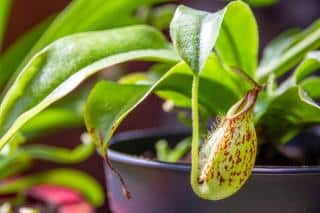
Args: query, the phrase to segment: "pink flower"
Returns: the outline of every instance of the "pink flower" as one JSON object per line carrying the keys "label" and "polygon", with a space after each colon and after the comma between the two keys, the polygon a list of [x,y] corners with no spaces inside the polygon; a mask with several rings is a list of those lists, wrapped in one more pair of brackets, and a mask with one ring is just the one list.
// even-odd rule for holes
{"label": "pink flower", "polygon": [[50,205],[57,206],[58,212],[59,213],[93,213],[94,211],[92,206],[82,197],[80,193],[72,189],[54,185],[48,185],[44,184],[42,185],[35,186],[28,190],[27,195],[32,198],[38,200],[42,201]]}

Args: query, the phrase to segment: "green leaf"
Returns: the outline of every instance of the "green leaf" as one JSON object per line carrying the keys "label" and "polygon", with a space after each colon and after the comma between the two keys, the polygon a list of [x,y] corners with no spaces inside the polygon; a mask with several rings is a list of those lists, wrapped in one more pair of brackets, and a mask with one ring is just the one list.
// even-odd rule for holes
{"label": "green leaf", "polygon": [[[307,52],[317,49],[320,45],[320,21],[317,21],[305,30],[298,34],[293,36],[289,36],[289,42],[288,40],[289,45],[286,45],[287,49],[281,49],[282,52],[281,55],[277,55],[277,58],[270,63],[266,64],[262,64],[259,68],[257,74],[257,78],[261,81],[265,81],[269,74],[273,73],[277,76],[280,76],[284,74],[297,64],[300,60],[304,58]],[[274,53],[277,54],[279,53]]]}
{"label": "green leaf", "polygon": [[[86,106],[85,111],[85,121],[88,132],[89,132],[98,148],[101,154],[104,154],[113,133],[117,127],[129,112],[137,105],[152,91],[149,86],[137,85],[121,85],[116,83],[105,81],[101,81],[96,85],[90,93]],[[104,144],[100,140],[100,134],[104,134]]]}
{"label": "green leaf", "polygon": [[105,31],[84,33],[66,37],[55,42],[36,54],[19,75],[5,96],[0,106],[0,135],[1,133],[0,145],[1,149],[15,133],[28,121],[40,112],[69,93],[87,78],[103,68],[131,60],[137,59],[175,62],[179,59],[169,47],[164,37],[157,31],[152,28],[145,26],[134,26]]}
{"label": "green leaf", "polygon": [[32,160],[44,160],[57,163],[70,164],[78,163],[83,161],[87,159],[91,155],[95,149],[95,145],[91,142],[85,133],[83,136],[83,143],[71,150],[63,148],[54,147],[50,147],[45,145],[27,145],[17,149],[13,153],[6,155],[0,155],[0,178],[2,179],[9,176],[15,174],[21,170],[26,168]]}
{"label": "green leaf", "polygon": [[178,143],[170,152],[167,160],[170,162],[177,162],[179,160],[191,150],[191,137],[187,138],[186,138]]}
{"label": "green leaf", "polygon": [[279,2],[281,0],[243,0],[254,7],[261,7],[270,6]]}
{"label": "green leaf", "polygon": [[168,157],[170,150],[170,148],[168,144],[168,141],[162,139],[162,140],[157,141],[155,145],[156,154],[157,158],[157,160],[164,161],[168,161]]}
{"label": "green leaf", "polygon": [[166,29],[169,25],[173,17],[176,7],[176,5],[172,5],[168,4],[170,5],[165,5],[155,8],[152,12],[151,16],[150,20],[151,19],[150,23],[158,29],[162,29],[160,30]]}
{"label": "green leaf", "polygon": [[69,95],[51,106],[47,109],[41,112],[29,121],[22,127],[21,131],[26,138],[33,137],[43,133],[47,133],[49,131],[55,130],[63,128],[68,128],[79,127],[83,125],[83,114],[84,106],[90,89],[87,85],[86,87],[80,89]]}
{"label": "green leaf", "polygon": [[81,115],[74,111],[65,109],[55,108],[50,108],[37,115],[37,116],[32,119],[22,127],[21,132],[22,132],[28,136],[26,137],[30,137],[52,130],[56,130],[56,129],[65,127],[68,128],[79,126],[81,125],[83,120]]}
{"label": "green leaf", "polygon": [[131,25],[141,23],[139,19],[135,17],[135,12],[139,7],[152,5],[158,3],[164,2],[169,0],[119,0],[110,2],[105,0],[73,0],[68,6],[68,7],[61,12],[43,34],[38,41],[32,48],[22,62],[17,64],[20,66],[15,70],[8,67],[4,67],[11,70],[7,73],[14,73],[9,82],[9,86],[15,80],[18,74],[32,57],[40,50],[54,41],[65,36],[77,33],[84,32],[102,30],[128,25]]}
{"label": "green leaf", "polygon": [[297,35],[300,35],[301,31],[300,29],[292,29],[282,33],[279,35],[268,44],[263,51],[262,58],[260,62],[260,66],[259,69],[263,69],[261,67],[267,66],[271,63],[275,63],[282,54],[291,46],[295,43],[297,39]]}
{"label": "green leaf", "polygon": [[319,90],[320,82],[320,78],[318,77],[311,77],[302,81],[300,84],[304,91],[306,91],[311,98],[316,100],[320,100],[320,88]]}
{"label": "green leaf", "polygon": [[170,28],[170,34],[176,49],[180,55],[186,62],[195,73],[199,73],[202,69],[211,51],[214,46],[218,36],[219,30],[220,29],[225,11],[225,9],[216,13],[212,13],[212,14],[202,11],[195,10],[191,8],[180,5],[177,9],[171,23]]}
{"label": "green leaf", "polygon": [[2,180],[6,178],[14,175],[22,171],[26,170],[30,166],[31,162],[32,161],[30,156],[26,153],[20,153],[19,155],[15,153],[8,155],[0,155],[0,179]]}
{"label": "green leaf", "polygon": [[256,71],[258,57],[259,37],[257,24],[253,13],[248,5],[240,1],[234,1],[227,5],[226,10],[227,10],[224,17],[220,34],[216,43],[216,50],[219,56],[223,59],[224,63],[226,63],[230,66],[234,66],[239,68],[246,72],[250,76],[254,78]]}
{"label": "green leaf", "polygon": [[[104,81],[97,84],[91,92],[86,105],[85,114],[85,121],[88,131],[98,147],[100,152],[104,154],[107,148],[110,138],[123,119],[140,103],[150,94],[153,92],[159,93],[165,91],[172,91],[181,94],[190,99],[191,97],[192,72],[185,63],[179,63],[160,77],[150,83],[146,84],[148,77],[146,74],[143,84],[132,85],[128,84],[120,84]],[[233,93],[218,82],[214,82],[206,78],[201,79],[200,90],[204,92],[199,92],[200,104],[217,113],[217,111],[227,110],[228,108],[237,98]],[[139,74],[138,82],[140,82],[142,72]],[[218,92],[209,93],[204,91],[220,91]],[[102,142],[99,135],[103,135],[103,140]],[[223,98],[224,102],[217,101]],[[117,94],[113,92],[117,90]]]}
{"label": "green leaf", "polygon": [[32,159],[39,159],[48,161],[53,162],[67,164],[72,164],[81,162],[86,159],[92,154],[95,149],[95,147],[92,143],[88,143],[86,144],[82,144],[71,150],[63,148],[44,146],[46,145],[35,145],[23,146],[23,151],[21,152],[29,154]]}
{"label": "green leaf", "polygon": [[303,79],[312,73],[320,69],[320,51],[314,51],[308,53],[305,58],[297,68],[294,73],[294,75],[293,77],[297,83],[301,82]]}
{"label": "green leaf", "polygon": [[287,89],[295,85],[300,85],[301,81],[302,81],[307,77],[320,68],[320,63],[319,58],[320,60],[320,55],[318,51],[313,51],[308,53],[307,53],[305,58],[298,66],[295,70],[293,74],[283,82],[282,82],[277,90],[279,92],[285,91]]}
{"label": "green leaf", "polygon": [[178,143],[175,147],[171,149],[169,146],[167,141],[165,140],[161,140],[157,142],[155,148],[156,148],[157,158],[158,160],[168,162],[176,162],[182,158],[189,150],[190,152],[191,144],[191,138],[186,138]]}
{"label": "green leaf", "polygon": [[320,84],[318,77],[307,77],[314,72],[319,69],[320,65],[319,60],[319,55],[317,51],[307,53],[305,58],[296,69],[292,76],[282,83],[278,88],[273,90],[270,92],[262,92],[257,102],[255,110],[256,112],[255,116],[257,123],[257,129],[260,130],[260,141],[264,142],[281,143],[285,143],[305,128],[319,122],[320,120],[320,107],[311,99],[318,99],[320,94],[318,88]]}
{"label": "green leaf", "polygon": [[[216,47],[217,52],[228,65],[236,66],[244,70],[252,76],[254,74],[257,61],[258,36],[256,22],[249,7],[240,1],[235,1],[230,3],[223,9],[214,13],[210,13],[193,9],[183,6],[178,6],[170,27],[170,33],[175,47],[180,55],[196,74],[197,73],[201,72],[213,48]],[[246,25],[246,30],[241,29]]]}
{"label": "green leaf", "polygon": [[1,0],[0,3],[0,52],[2,48],[2,43],[6,27],[6,24],[10,8],[11,2],[11,0]]}
{"label": "green leaf", "polygon": [[[166,79],[177,71],[175,67],[180,65],[180,63],[166,73],[157,81],[150,85],[134,85],[122,84],[106,81],[99,82],[91,91],[85,108],[85,113],[84,115],[86,127],[94,142],[98,147],[100,153],[104,155],[105,153],[113,133],[125,117],[149,95]],[[99,135],[103,135],[103,140],[102,142]],[[117,94],[113,92],[117,90]]]}
{"label": "green leaf", "polygon": [[237,95],[238,99],[242,97],[252,86],[251,84],[245,81],[243,81],[243,78],[238,75],[227,66],[226,67],[216,54],[211,54],[208,59],[202,72],[199,76],[204,77],[224,85],[226,88],[230,89],[233,93]]}
{"label": "green leaf", "polygon": [[[221,82],[210,79],[205,77],[201,77],[199,87],[199,104],[203,107],[212,115],[217,115],[226,112],[229,107],[237,100],[238,95],[225,85]],[[193,77],[191,71],[185,63],[181,63],[173,68],[176,72],[166,78],[166,80],[162,82],[157,86],[156,90],[157,94],[161,97],[172,101],[177,104],[181,100],[181,96],[177,96],[172,93],[173,92],[177,93],[184,96],[184,97],[188,98],[189,102],[188,106],[191,107],[191,90]]]}
{"label": "green leaf", "polygon": [[97,181],[90,176],[82,172],[76,170],[68,169],[56,169],[41,173],[27,176],[21,178],[6,182],[5,184],[1,184],[0,189],[0,195],[4,195],[12,193],[22,193],[33,186],[41,184],[52,184],[72,188],[78,191],[90,201],[93,205],[97,206],[101,206],[104,202],[104,196],[102,188]]}
{"label": "green leaf", "polygon": [[43,33],[47,28],[51,22],[53,18],[51,16],[50,18],[44,21],[32,29],[20,38],[3,53],[0,58],[0,73],[1,71],[0,80],[0,88],[3,88],[5,84],[14,72],[25,57],[32,47],[38,40]]}
{"label": "green leaf", "polygon": [[[111,2],[108,2],[104,0],[75,0],[77,1],[72,1],[70,5],[57,17],[31,51],[30,55],[32,55],[52,42],[67,35],[68,35],[80,32],[102,30],[122,26],[129,24],[136,24],[139,22],[127,22],[129,20],[128,16],[134,19],[133,15],[135,10],[142,6],[154,5],[153,4],[167,1],[169,0],[137,0],[133,1],[129,0],[119,0]],[[121,15],[119,19],[119,14]]]}
{"label": "green leaf", "polygon": [[135,73],[131,73],[124,76],[119,79],[119,83],[124,84],[149,84],[150,82],[150,80],[146,74],[147,73],[141,72],[133,72]]}
{"label": "green leaf", "polygon": [[[265,141],[263,142],[278,143],[283,143],[287,142],[304,128],[312,124],[320,122],[320,107],[314,102],[310,99],[300,86],[292,86],[286,90],[274,96],[269,97],[269,101],[265,101],[265,111],[262,115],[257,122],[257,129],[259,138],[263,138]],[[288,106],[290,107],[283,107]]]}
{"label": "green leaf", "polygon": [[[212,116],[226,113],[230,106],[242,96],[239,88],[228,71],[224,70],[221,65],[219,65],[216,57],[212,54],[209,58],[200,76],[200,84],[199,103],[202,109],[207,111]],[[174,72],[158,85],[155,89],[155,93],[162,98],[173,102],[175,106],[191,108],[191,93],[192,79],[193,77],[192,72],[188,66],[184,63],[180,63],[173,67]],[[160,71],[151,69],[148,73],[134,73],[123,77],[119,82],[124,83],[150,85],[159,80],[167,70]],[[215,91],[213,92],[207,92],[209,91]],[[223,99],[225,101],[219,101]]]}

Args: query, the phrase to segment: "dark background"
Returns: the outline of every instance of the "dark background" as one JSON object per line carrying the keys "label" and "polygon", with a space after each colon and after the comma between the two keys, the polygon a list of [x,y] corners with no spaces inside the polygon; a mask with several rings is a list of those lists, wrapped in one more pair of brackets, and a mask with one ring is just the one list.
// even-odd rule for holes
{"label": "dark background", "polygon": [[[259,27],[260,41],[260,50],[275,36],[286,29],[296,27],[306,27],[318,18],[320,14],[320,0],[283,0],[276,5],[265,8],[256,8],[254,9]],[[4,50],[25,32],[49,16],[56,14],[64,8],[70,1],[68,0],[14,0],[8,22],[4,45]],[[165,116],[161,109],[161,101],[155,97],[150,97],[137,108],[120,127],[119,131],[132,129],[151,128],[162,126],[168,127],[177,125],[174,120],[174,115],[170,114]],[[79,135],[85,130],[81,128],[76,129],[68,129],[52,133],[48,135],[37,138],[34,142],[46,143],[61,146],[72,147],[79,143]],[[98,156],[95,155],[85,162],[71,167],[86,171],[98,179],[104,185],[103,163]],[[226,3],[221,0],[184,0],[177,3],[182,3],[193,7],[199,9],[214,11],[222,7]],[[59,166],[59,165],[40,162],[35,164],[33,170],[38,171]],[[98,211],[101,212],[107,212],[107,204]]]}

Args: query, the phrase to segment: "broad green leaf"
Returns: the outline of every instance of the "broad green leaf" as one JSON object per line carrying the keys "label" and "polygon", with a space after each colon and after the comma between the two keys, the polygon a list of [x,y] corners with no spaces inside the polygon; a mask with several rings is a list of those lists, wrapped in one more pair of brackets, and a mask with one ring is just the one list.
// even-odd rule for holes
{"label": "broad green leaf", "polygon": [[[226,113],[228,109],[241,95],[239,87],[233,82],[231,76],[229,76],[227,71],[223,70],[216,63],[215,56],[210,56],[201,74],[200,73],[199,103],[202,109],[207,111],[212,116]],[[173,102],[175,106],[191,108],[191,98],[192,72],[188,66],[184,63],[180,63],[171,69],[176,70],[155,88],[155,93],[162,98]],[[152,70],[146,73],[134,73],[123,77],[119,82],[124,83],[150,85],[158,81],[164,75],[166,71]],[[225,75],[223,76],[221,72],[225,72]]]}
{"label": "broad green leaf", "polygon": [[263,64],[259,68],[257,74],[257,78],[261,81],[265,81],[270,74],[273,73],[277,76],[280,76],[288,71],[297,64],[300,60],[304,58],[309,51],[314,50],[320,47],[320,21],[317,21],[310,26],[310,27],[298,34],[293,36],[290,40],[291,44],[287,45],[288,47],[285,49],[281,49],[282,53],[281,55],[278,55],[276,60],[270,61],[272,62],[267,64]]}
{"label": "broad green leaf", "polygon": [[320,66],[320,51],[314,51],[308,53],[305,58],[297,68],[294,73],[294,75],[293,77],[297,83],[301,82],[302,80],[313,72],[319,70]]}
{"label": "broad green leaf", "polygon": [[227,5],[227,10],[224,17],[220,34],[216,43],[216,50],[219,56],[223,59],[224,63],[226,63],[230,66],[234,66],[240,68],[252,77],[255,77],[256,70],[258,57],[259,37],[257,24],[253,13],[248,5],[240,1],[234,1]]}
{"label": "broad green leaf", "polygon": [[[203,107],[212,115],[218,115],[226,112],[229,107],[237,100],[237,94],[233,92],[230,88],[226,87],[223,83],[204,77],[200,78],[199,91],[199,104]],[[191,71],[185,63],[179,64],[173,68],[176,72],[166,78],[166,80],[162,82],[157,86],[156,91],[162,98],[168,99],[178,104],[180,97],[178,96],[172,96],[172,92],[180,94],[189,99],[190,103],[189,106],[191,106],[191,89],[193,77]],[[223,102],[219,100],[224,100]]]}
{"label": "broad green leaf", "polygon": [[[110,139],[113,133],[117,127],[130,111],[134,108],[151,92],[153,88],[149,86],[139,85],[121,85],[116,83],[105,81],[101,81],[96,85],[90,93],[86,106],[84,116],[87,129],[91,136],[94,142],[97,146],[101,154],[104,155]],[[100,141],[100,134],[103,134],[104,142]]]}
{"label": "broad green leaf", "polygon": [[7,73],[14,73],[9,82],[10,85],[16,78],[18,74],[32,57],[40,50],[54,41],[65,36],[77,33],[84,32],[108,29],[123,26],[141,23],[141,21],[135,17],[135,12],[139,7],[152,5],[158,3],[164,2],[169,0],[118,0],[114,1],[98,0],[74,0],[59,14],[33,47],[22,62],[19,61],[19,67],[15,70],[8,67],[4,67],[11,70]]}
{"label": "broad green leaf", "polygon": [[62,128],[66,128],[79,127],[83,125],[83,113],[84,107],[88,94],[90,88],[87,86],[80,89],[69,95],[51,106],[47,109],[41,112],[29,121],[22,127],[21,131],[26,138],[33,137],[43,133],[47,133],[49,131],[58,129]]}
{"label": "broad green leaf", "polygon": [[88,175],[82,172],[76,170],[68,169],[57,169],[22,177],[5,183],[0,185],[0,195],[4,195],[12,193],[22,193],[33,186],[41,184],[52,184],[60,186],[69,187],[74,189],[78,191],[91,202],[94,206],[101,206],[104,202],[104,198],[103,189],[95,179]]}
{"label": "broad green leaf", "polygon": [[190,67],[195,73],[199,73],[202,69],[210,53],[216,42],[223,19],[225,13],[225,9],[216,13],[212,13],[212,14],[202,11],[195,10],[191,8],[181,5],[177,9],[171,23],[170,28],[170,34],[173,41],[175,47],[177,51],[181,57]]}
{"label": "broad green leaf", "polygon": [[[193,9],[183,6],[178,6],[170,27],[170,33],[175,47],[180,55],[196,74],[197,73],[201,72],[214,46],[220,57],[230,66],[236,66],[246,71],[249,75],[254,76],[257,60],[258,36],[256,23],[253,15],[249,7],[240,1],[235,1],[230,3],[223,9],[214,13],[210,13]],[[246,26],[246,30],[244,31],[242,26]]]}
{"label": "broad green leaf", "polygon": [[157,31],[152,28],[143,25],[110,30],[77,34],[72,36],[66,37],[55,42],[36,54],[23,70],[10,88],[3,100],[0,106],[0,135],[1,133],[0,145],[1,149],[15,133],[28,121],[40,112],[69,93],[87,78],[103,68],[131,60],[138,59],[146,60],[175,62],[179,60],[178,56],[170,49],[164,37]]}
{"label": "broad green leaf", "polygon": [[32,29],[20,38],[3,53],[4,54],[0,56],[0,88],[3,88],[5,83],[7,83],[8,80],[17,68],[31,48],[35,44],[51,22],[52,21],[52,17],[51,17]]}
{"label": "broad green leaf", "polygon": [[218,34],[219,30],[221,26],[225,10],[220,11],[212,14],[201,11],[194,10],[185,6],[179,6],[176,11],[173,19],[170,26],[170,33],[173,40],[174,45],[180,55],[186,62],[194,72],[199,73],[202,69],[206,60],[215,44]]}
{"label": "broad green leaf", "polygon": [[2,42],[3,40],[6,27],[6,24],[10,8],[11,2],[11,0],[1,0],[0,3],[0,52],[2,48]]}
{"label": "broad green leaf", "polygon": [[[156,87],[160,85],[163,81],[176,72],[175,67],[183,63],[180,63],[167,72],[157,81],[150,85],[138,85],[120,84],[112,82],[104,81],[99,82],[91,91],[85,108],[85,113],[84,115],[86,127],[94,142],[97,146],[101,154],[105,156],[108,144],[114,132],[125,117],[149,95],[153,92]],[[102,142],[99,135],[103,135],[103,140]],[[115,94],[114,91],[118,91]]]}
{"label": "broad green leaf", "polygon": [[316,100],[320,100],[320,77],[311,77],[302,81],[300,84],[304,91],[306,91],[311,98]]}
{"label": "broad green leaf", "polygon": [[[181,94],[190,100],[191,98],[192,72],[185,63],[179,63],[155,81],[147,80],[148,76],[146,75],[144,79],[144,83],[135,85],[129,84],[119,84],[105,81],[98,83],[90,93],[86,107],[85,114],[85,122],[88,130],[99,149],[102,154],[105,152],[109,141],[112,135],[123,119],[141,102],[150,94],[153,92],[160,93],[164,91],[171,91]],[[218,82],[211,81],[210,79],[204,78],[200,80],[200,86],[199,103],[208,109],[213,111],[212,114],[226,110],[238,98],[232,92]],[[103,141],[100,140],[101,133],[104,137]],[[208,92],[206,91],[220,91],[218,92]],[[222,98],[225,102],[219,102]],[[142,76],[140,76],[137,83],[138,83]],[[145,83],[149,81],[153,83]]]}
{"label": "broad green leaf", "polygon": [[[126,23],[130,19],[126,19],[127,15],[134,20],[134,11],[141,6],[146,6],[168,1],[169,0],[134,0],[136,1],[126,0],[109,1],[101,0],[75,0],[57,17],[32,50],[31,55],[35,53],[52,42],[64,36],[80,32],[102,30],[122,26],[129,24],[137,24],[138,22],[132,22]],[[121,21],[123,17],[125,21]]]}
{"label": "broad green leaf", "polygon": [[[239,76],[234,72],[227,66],[226,67],[216,54],[211,54],[208,59],[202,72],[199,76],[204,77],[220,83],[231,90],[234,94],[236,94],[238,98],[240,98],[253,86],[249,83],[244,81],[242,77]],[[215,91],[218,92],[220,91]]]}
{"label": "broad green leaf", "polygon": [[[314,102],[310,99],[300,86],[292,86],[286,90],[281,93],[269,98],[269,100],[265,101],[265,111],[260,117],[257,121],[257,129],[259,138],[266,140],[262,142],[279,143],[284,143],[289,141],[294,136],[304,128],[305,128],[312,124],[320,122],[320,107]],[[290,107],[283,107],[288,106]]]}
{"label": "broad green leaf", "polygon": [[[243,79],[230,70],[225,70],[226,67],[222,65],[216,54],[211,54],[205,64],[204,68],[200,74],[200,79],[204,79],[200,85],[200,91],[200,96],[206,95],[211,96],[203,99],[203,100],[207,100],[207,105],[211,105],[211,112],[220,113],[225,113],[230,106],[238,99],[243,96],[250,87],[250,85],[243,81]],[[182,64],[179,70],[179,74],[191,74],[191,72],[186,66],[182,67]],[[209,93],[205,91],[207,90],[211,91],[215,87],[215,92]],[[225,102],[217,101],[222,98]],[[213,110],[216,109],[225,109],[219,112],[219,110]],[[191,82],[190,84],[190,92],[191,90]],[[218,100],[213,102],[213,99]],[[206,85],[210,83],[212,85]],[[210,87],[212,89],[206,89]],[[223,106],[225,107],[218,107]]]}

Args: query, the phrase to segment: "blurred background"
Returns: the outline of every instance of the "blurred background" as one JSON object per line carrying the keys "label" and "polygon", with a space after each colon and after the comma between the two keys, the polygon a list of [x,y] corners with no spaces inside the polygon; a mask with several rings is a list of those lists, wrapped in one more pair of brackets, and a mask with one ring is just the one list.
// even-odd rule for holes
{"label": "blurred background", "polygon": [[[282,0],[277,4],[269,7],[257,8],[253,8],[258,22],[260,38],[260,50],[275,36],[286,29],[298,27],[303,28],[311,24],[320,14],[320,0]],[[48,17],[56,14],[63,10],[71,0],[13,0],[12,6],[8,22],[7,29],[4,40],[4,46],[3,51],[24,33]],[[174,128],[178,125],[175,121],[174,113],[164,114],[161,107],[161,101],[155,97],[150,97],[147,101],[143,102],[122,124],[119,131],[145,128],[166,127],[170,127]],[[75,129],[56,130],[59,132],[52,132],[48,135],[45,135],[34,139],[33,143],[45,143],[59,146],[72,147],[79,143],[79,135],[84,132],[84,128],[77,128]],[[104,185],[103,163],[98,156],[95,155],[85,162],[71,167],[86,171],[98,179]],[[183,4],[199,9],[210,11],[214,11],[224,6],[225,2],[221,0],[181,0],[176,3]],[[41,162],[34,166],[33,171],[40,171],[45,169],[57,167],[58,165],[51,163],[45,163]],[[131,63],[130,70],[135,71],[139,71],[146,65],[138,63]],[[107,204],[98,211],[101,212],[107,212]],[[121,13],[118,17],[121,18]]]}

